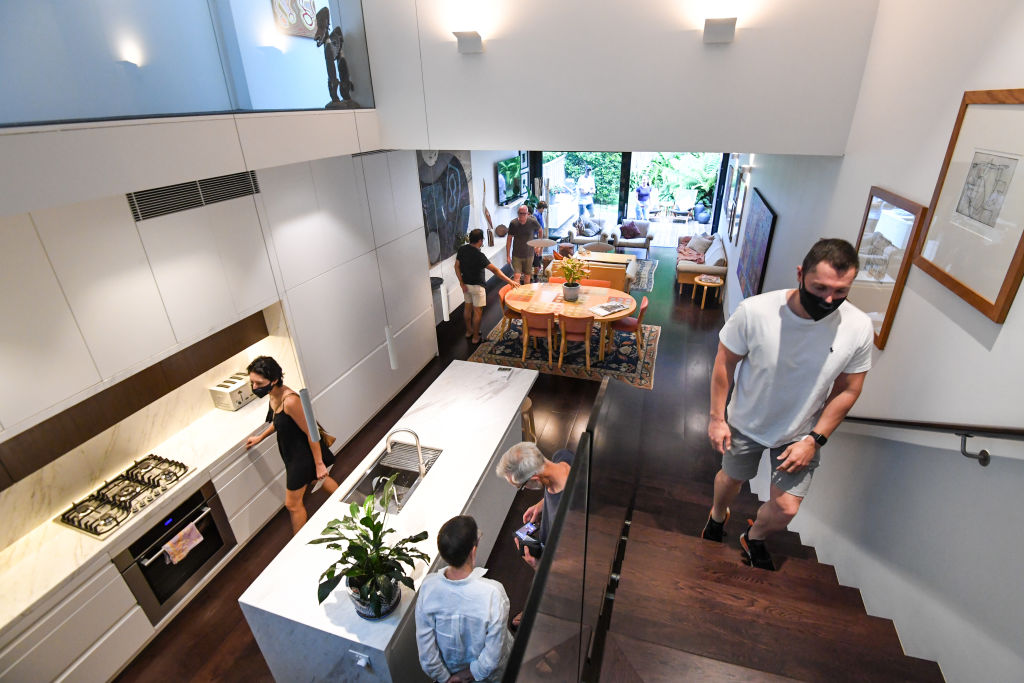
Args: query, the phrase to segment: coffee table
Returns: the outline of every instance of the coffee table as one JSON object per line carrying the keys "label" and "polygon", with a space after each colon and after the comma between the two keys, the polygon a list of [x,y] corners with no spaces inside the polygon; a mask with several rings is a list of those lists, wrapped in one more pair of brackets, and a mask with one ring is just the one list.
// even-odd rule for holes
{"label": "coffee table", "polygon": [[701,307],[703,311],[708,289],[711,288],[715,290],[715,299],[720,301],[720,289],[724,283],[724,279],[718,276],[708,275],[702,274],[695,277],[693,290],[691,294],[691,301],[695,298],[696,288],[697,284],[703,287]]}
{"label": "coffee table", "polygon": [[599,359],[603,361],[610,323],[629,316],[637,307],[636,301],[627,293],[620,290],[600,287],[580,286],[579,299],[575,302],[565,302],[562,297],[562,284],[532,283],[520,286],[508,292],[505,299],[505,305],[516,312],[546,313],[553,312],[557,315],[569,317],[586,317],[593,314],[589,309],[594,306],[616,300],[626,304],[627,308],[609,315],[594,318],[601,325]]}

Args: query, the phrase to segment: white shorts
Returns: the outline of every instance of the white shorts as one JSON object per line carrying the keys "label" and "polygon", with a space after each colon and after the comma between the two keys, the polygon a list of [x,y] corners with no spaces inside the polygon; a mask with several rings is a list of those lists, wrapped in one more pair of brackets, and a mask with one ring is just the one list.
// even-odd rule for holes
{"label": "white shorts", "polygon": [[466,287],[466,301],[472,306],[481,308],[485,306],[487,296],[485,286],[469,284]]}

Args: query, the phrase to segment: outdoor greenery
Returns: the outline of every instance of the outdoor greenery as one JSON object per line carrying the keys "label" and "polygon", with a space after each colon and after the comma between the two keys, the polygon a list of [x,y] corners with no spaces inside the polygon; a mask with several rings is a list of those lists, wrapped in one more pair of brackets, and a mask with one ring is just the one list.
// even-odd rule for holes
{"label": "outdoor greenery", "polygon": [[659,202],[663,204],[671,204],[674,200],[676,192],[682,189],[697,189],[696,202],[711,207],[721,164],[721,153],[690,153],[670,154],[660,153],[655,156],[647,167],[631,171],[630,186],[631,192],[639,185],[645,175],[649,177],[653,187],[657,190]]}
{"label": "outdoor greenery", "polygon": [[395,530],[385,527],[389,502],[395,498],[394,483],[396,474],[387,480],[379,499],[383,514],[377,508],[378,499],[373,495],[368,496],[362,506],[352,502],[348,515],[341,519],[332,520],[323,531],[321,537],[311,540],[309,544],[327,544],[328,549],[344,551],[321,575],[318,590],[318,600],[321,604],[347,575],[351,587],[358,589],[360,601],[370,605],[375,616],[379,618],[383,606],[391,604],[399,582],[413,590],[414,585],[402,564],[412,569],[417,559],[429,562],[429,557],[413,545],[428,538],[426,530],[391,544],[385,543],[385,536]]}
{"label": "outdoor greenery", "polygon": [[594,198],[594,204],[618,206],[619,187],[621,175],[621,153],[597,152],[543,152],[543,163],[546,163],[565,154],[565,172],[567,180],[565,191],[575,191],[575,182],[583,173],[586,165],[591,165],[596,187]]}

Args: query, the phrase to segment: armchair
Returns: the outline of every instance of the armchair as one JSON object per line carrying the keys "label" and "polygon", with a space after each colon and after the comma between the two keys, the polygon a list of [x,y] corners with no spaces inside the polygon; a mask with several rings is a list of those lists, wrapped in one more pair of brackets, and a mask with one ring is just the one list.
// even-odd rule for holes
{"label": "armchair", "polygon": [[[611,237],[611,244],[617,249],[621,247],[636,248],[645,250],[645,258],[650,259],[650,249],[653,236],[650,232],[650,221],[640,220],[635,220],[631,221],[627,221],[616,228]],[[622,232],[623,227],[632,223],[640,235],[631,238],[623,237]]]}

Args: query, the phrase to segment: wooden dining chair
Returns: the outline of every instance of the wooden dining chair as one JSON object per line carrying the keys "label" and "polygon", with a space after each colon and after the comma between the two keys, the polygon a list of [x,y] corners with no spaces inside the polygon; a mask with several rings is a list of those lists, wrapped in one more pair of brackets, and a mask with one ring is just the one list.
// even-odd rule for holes
{"label": "wooden dining chair", "polygon": [[524,310],[522,314],[523,324],[523,347],[522,362],[526,360],[528,341],[532,338],[535,349],[537,337],[547,339],[548,359],[549,366],[553,361],[553,328],[555,316],[554,312],[546,313],[532,313]]}
{"label": "wooden dining chair", "polygon": [[500,336],[503,336],[509,329],[512,320],[522,320],[521,314],[507,307],[505,303],[505,299],[508,293],[514,288],[513,285],[504,285],[499,291],[499,296],[503,315],[501,323]]}
{"label": "wooden dining chair", "polygon": [[612,330],[630,332],[636,335],[638,351],[643,347],[643,340],[642,321],[648,306],[648,298],[644,296],[641,303],[638,317],[628,317],[612,322],[611,325]]}
{"label": "wooden dining chair", "polygon": [[590,342],[593,325],[595,320],[594,316],[580,317],[564,316],[560,315],[558,319],[561,335],[558,368],[562,367],[567,342],[583,342],[585,349],[585,365],[588,372],[590,371]]}
{"label": "wooden dining chair", "polygon": [[557,276],[553,276],[548,278],[548,284],[557,284],[566,283],[566,278]]}
{"label": "wooden dining chair", "polygon": [[611,283],[609,280],[587,279],[582,279],[578,282],[583,286],[600,287],[607,288],[611,288]]}

